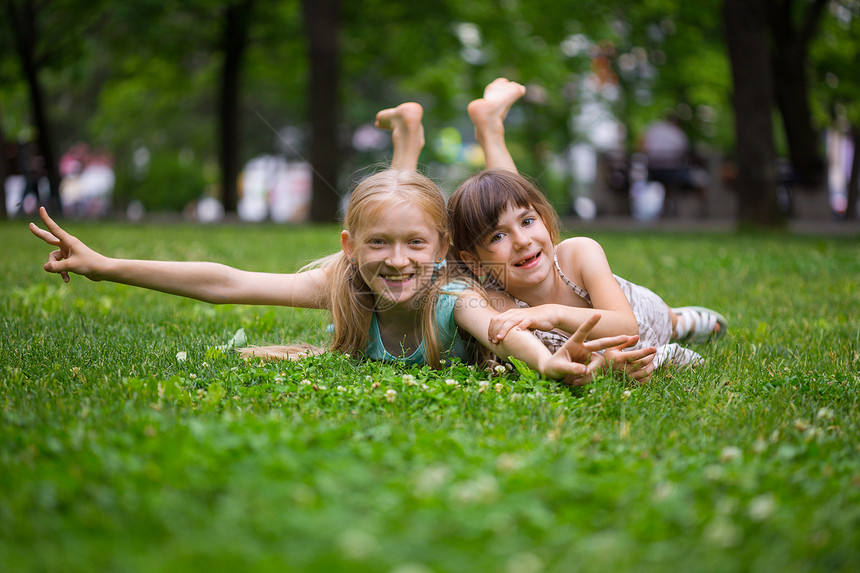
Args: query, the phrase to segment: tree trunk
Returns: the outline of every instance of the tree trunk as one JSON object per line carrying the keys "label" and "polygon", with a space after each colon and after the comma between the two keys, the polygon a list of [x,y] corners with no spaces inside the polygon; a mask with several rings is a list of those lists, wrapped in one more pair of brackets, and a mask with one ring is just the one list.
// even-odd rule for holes
{"label": "tree trunk", "polygon": [[310,74],[309,89],[309,115],[311,127],[310,142],[310,158],[313,172],[310,217],[313,222],[334,222],[337,218],[340,196],[337,190],[340,152],[337,136],[337,128],[339,116],[339,26],[340,0],[303,0],[303,13],[309,48]]}
{"label": "tree trunk", "polygon": [[20,8],[13,0],[7,0],[6,5],[11,22],[16,48],[29,90],[32,119],[36,127],[39,151],[45,163],[45,168],[50,186],[48,204],[51,211],[57,213],[61,210],[59,191],[61,177],[53,143],[53,134],[47,114],[43,89],[39,77],[39,67],[36,51],[38,39],[36,6],[32,0],[26,0]]}
{"label": "tree trunk", "polygon": [[767,0],[768,20],[772,36],[771,44],[776,102],[782,119],[788,144],[791,163],[798,183],[809,188],[817,188],[825,182],[825,163],[821,152],[818,134],[812,123],[812,116],[809,103],[808,78],[807,69],[809,44],[817,29],[828,0],[816,0],[808,4],[808,8],[803,15],[802,23],[795,25],[793,15],[793,0]]}
{"label": "tree trunk", "polygon": [[848,184],[846,212],[845,219],[849,221],[854,221],[858,219],[857,211],[858,193],[860,190],[860,126],[853,126],[851,131],[853,152],[852,157],[852,165]]}
{"label": "tree trunk", "polygon": [[253,0],[245,0],[236,4],[230,4],[225,10],[222,43],[222,49],[224,58],[221,79],[218,116],[220,128],[219,154],[222,176],[222,202],[226,212],[235,212],[237,208],[237,183],[240,171],[240,115],[239,106],[243,57],[248,42],[248,30]]}
{"label": "tree trunk", "polygon": [[6,189],[5,182],[9,175],[9,159],[7,156],[7,145],[2,125],[2,108],[0,108],[0,218],[7,219],[6,198]]}
{"label": "tree trunk", "polygon": [[783,227],[785,218],[778,205],[772,116],[773,102],[773,82],[769,55],[764,0],[724,0],[723,17],[733,81],[733,104],[735,115],[735,146],[738,171],[736,188],[738,195],[738,221],[741,227]]}

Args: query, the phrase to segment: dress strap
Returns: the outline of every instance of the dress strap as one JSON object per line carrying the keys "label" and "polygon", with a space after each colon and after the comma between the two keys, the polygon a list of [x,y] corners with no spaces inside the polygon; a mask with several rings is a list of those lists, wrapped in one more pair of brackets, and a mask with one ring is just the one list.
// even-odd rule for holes
{"label": "dress strap", "polygon": [[563,272],[558,262],[557,251],[554,255],[554,265],[559,275],[562,279],[573,291],[577,295],[587,302],[592,307],[592,303],[590,297],[586,290],[572,282]]}

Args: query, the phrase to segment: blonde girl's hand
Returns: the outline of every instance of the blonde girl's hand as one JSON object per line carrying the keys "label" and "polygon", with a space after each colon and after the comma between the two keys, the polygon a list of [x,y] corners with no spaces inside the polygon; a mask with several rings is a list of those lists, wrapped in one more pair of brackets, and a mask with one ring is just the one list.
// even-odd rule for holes
{"label": "blonde girl's hand", "polygon": [[97,271],[106,258],[89,248],[81,241],[65,231],[55,222],[51,219],[44,207],[41,207],[39,214],[47,230],[42,229],[33,223],[28,224],[31,232],[36,236],[57,249],[49,254],[48,260],[44,266],[45,271],[60,274],[64,281],[68,284],[70,272],[84,276],[93,280],[99,280]]}
{"label": "blonde girl's hand", "polygon": [[656,354],[656,348],[649,347],[631,351],[624,351],[624,349],[635,344],[638,340],[638,336],[631,336],[629,342],[605,349],[604,354],[605,363],[613,370],[622,373],[634,380],[643,383],[649,380],[655,368],[654,361]]}
{"label": "blonde girl's hand", "polygon": [[524,330],[531,329],[548,331],[557,327],[558,315],[555,305],[547,305],[508,310],[501,313],[491,319],[488,330],[489,340],[495,344],[503,340],[512,329]]}

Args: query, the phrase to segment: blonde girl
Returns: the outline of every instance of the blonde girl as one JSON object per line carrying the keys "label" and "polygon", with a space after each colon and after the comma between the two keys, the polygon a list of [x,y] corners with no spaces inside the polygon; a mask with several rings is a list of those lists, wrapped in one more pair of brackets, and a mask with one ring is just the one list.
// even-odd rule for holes
{"label": "blonde girl", "polygon": [[[515,356],[549,378],[566,378],[569,383],[585,383],[596,365],[590,352],[630,341],[626,335],[587,343],[584,339],[601,318],[594,316],[559,350],[552,353],[529,332],[511,333],[495,346],[486,337],[491,321],[498,313],[487,300],[465,282],[453,280],[445,263],[449,242],[446,207],[440,191],[430,180],[413,170],[391,169],[362,180],[350,198],[341,235],[341,251],[321,261],[315,268],[291,274],[250,272],[211,262],[184,262],[117,259],[101,255],[64,230],[42,208],[39,213],[47,231],[31,223],[32,233],[57,249],[50,254],[44,270],[60,274],[67,283],[71,272],[96,281],[107,280],[187,297],[211,303],[277,305],[331,310],[334,326],[333,350],[373,359],[437,366],[455,357],[469,360],[468,338],[472,337],[501,356]],[[409,141],[417,139],[408,112],[414,107],[389,109],[382,122],[397,140],[410,128]],[[278,348],[249,349],[254,354],[278,355]]]}
{"label": "blonde girl", "polygon": [[489,85],[482,98],[471,103],[468,110],[475,127],[476,137],[484,149],[488,170],[471,177],[452,195],[448,205],[454,251],[471,266],[476,275],[482,275],[516,299],[519,308],[506,311],[490,320],[489,336],[497,342],[520,329],[535,329],[550,348],[556,347],[597,311],[602,318],[592,331],[595,336],[618,334],[639,335],[639,341],[632,352],[620,354],[610,350],[607,356],[635,378],[647,379],[655,367],[665,363],[694,365],[703,361],[700,355],[676,343],[682,341],[701,342],[724,335],[727,328],[726,320],[714,311],[701,307],[671,308],[652,291],[613,275],[603,250],[597,242],[582,236],[560,241],[557,215],[543,193],[527,179],[519,175],[505,144],[503,122],[509,108],[526,91],[523,86],[500,78]]}

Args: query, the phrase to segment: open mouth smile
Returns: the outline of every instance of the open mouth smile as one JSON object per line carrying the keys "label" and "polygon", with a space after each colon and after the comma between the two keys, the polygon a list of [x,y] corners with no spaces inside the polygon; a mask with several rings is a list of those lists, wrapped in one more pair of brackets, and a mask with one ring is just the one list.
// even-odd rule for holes
{"label": "open mouth smile", "polygon": [[522,268],[528,268],[532,266],[537,263],[542,253],[538,252],[514,264],[515,267]]}
{"label": "open mouth smile", "polygon": [[405,274],[379,275],[384,282],[393,286],[400,286],[407,283],[415,277],[415,273]]}

